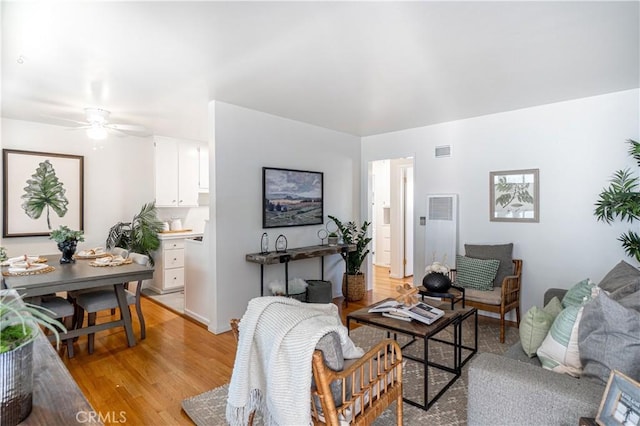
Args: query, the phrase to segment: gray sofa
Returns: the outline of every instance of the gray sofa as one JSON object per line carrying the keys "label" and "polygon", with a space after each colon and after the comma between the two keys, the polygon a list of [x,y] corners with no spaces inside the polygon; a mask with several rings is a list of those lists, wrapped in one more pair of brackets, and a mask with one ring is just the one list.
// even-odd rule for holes
{"label": "gray sofa", "polygon": [[[595,417],[605,389],[601,383],[587,378],[580,379],[541,368],[537,357],[527,358],[519,341],[503,355],[481,353],[472,361],[469,368],[468,409],[468,425],[577,425],[580,417]],[[544,305],[556,295],[561,299],[566,290],[558,289],[548,289],[544,297]]]}

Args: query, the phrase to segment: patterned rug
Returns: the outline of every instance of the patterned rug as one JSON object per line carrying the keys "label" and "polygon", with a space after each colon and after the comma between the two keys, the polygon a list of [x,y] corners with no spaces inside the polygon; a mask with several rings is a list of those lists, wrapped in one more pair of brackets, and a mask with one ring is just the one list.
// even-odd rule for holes
{"label": "patterned rug", "polygon": [[[404,402],[404,426],[428,424],[432,426],[445,425],[467,425],[467,390],[468,362],[463,368],[461,377],[457,379],[427,412]],[[228,384],[184,400],[182,404],[183,409],[197,426],[217,426],[226,424],[225,411]],[[505,343],[499,344],[499,327],[494,323],[489,324],[479,321],[478,330],[478,352],[504,353],[510,346],[519,340],[518,331],[515,327],[507,327]],[[423,365],[407,359],[403,375],[403,396],[423,403]],[[387,336],[384,331],[369,326],[361,326],[351,332],[351,336],[357,345],[366,350]],[[452,346],[430,341],[429,346],[430,360],[452,366]],[[429,367],[429,400],[439,391],[453,375],[443,371]],[[396,424],[394,403],[377,418],[373,426],[384,426]],[[463,324],[463,345],[473,346],[473,321],[470,317]],[[403,353],[421,357],[423,353],[423,343],[418,341],[402,351]],[[451,326],[438,335],[444,340],[450,340],[452,335]],[[401,345],[408,342],[409,338],[399,335],[397,340]],[[253,425],[263,425],[262,419],[257,415]],[[463,359],[470,353],[463,350]]]}

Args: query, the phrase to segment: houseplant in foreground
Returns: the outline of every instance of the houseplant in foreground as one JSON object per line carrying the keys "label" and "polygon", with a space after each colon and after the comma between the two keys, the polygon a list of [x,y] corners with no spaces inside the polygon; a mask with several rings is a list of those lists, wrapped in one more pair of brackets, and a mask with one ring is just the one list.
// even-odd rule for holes
{"label": "houseplant in foreground", "polygon": [[64,264],[74,262],[73,256],[76,250],[78,241],[84,241],[83,231],[75,231],[64,225],[61,225],[58,229],[54,230],[50,233],[50,239],[51,239],[57,242],[58,249],[62,252],[62,256],[59,263]]}
{"label": "houseplant in foreground", "polygon": [[[632,175],[631,169],[626,169],[616,171],[610,181],[610,185],[602,190],[596,203],[596,208],[594,212],[597,220],[611,223],[617,218],[624,221],[631,222],[640,220],[640,193],[637,188],[640,182],[638,177]],[[640,235],[630,230],[622,235],[617,239],[621,241],[627,255],[635,257],[637,261],[640,261]],[[636,161],[640,167],[640,144],[636,141],[629,139],[630,146],[629,153]]]}
{"label": "houseplant in foreground", "polygon": [[144,254],[149,256],[150,262],[153,266],[153,258],[151,252],[158,249],[160,245],[160,241],[157,234],[163,230],[163,225],[157,216],[157,210],[154,202],[143,205],[140,211],[133,217],[131,222],[117,222],[110,230],[106,242],[107,248],[120,247],[136,253]]}
{"label": "houseplant in foreground", "polygon": [[355,250],[347,253],[347,272],[349,285],[346,289],[346,274],[343,278],[343,293],[348,301],[356,301],[360,300],[364,297],[365,289],[365,278],[364,273],[360,269],[363,262],[370,251],[367,247],[373,238],[367,237],[367,232],[370,222],[364,221],[360,227],[353,221],[344,223],[334,216],[329,215],[328,217],[335,222],[342,237],[344,244],[355,245]]}
{"label": "houseplant in foreground", "polygon": [[39,306],[24,302],[15,290],[0,290],[0,365],[2,369],[0,373],[2,379],[0,389],[0,417],[3,425],[16,425],[28,416],[31,411],[33,386],[33,342],[39,331],[39,324],[54,333],[58,344],[60,343],[59,331],[66,332],[64,325],[47,314],[48,310]]}

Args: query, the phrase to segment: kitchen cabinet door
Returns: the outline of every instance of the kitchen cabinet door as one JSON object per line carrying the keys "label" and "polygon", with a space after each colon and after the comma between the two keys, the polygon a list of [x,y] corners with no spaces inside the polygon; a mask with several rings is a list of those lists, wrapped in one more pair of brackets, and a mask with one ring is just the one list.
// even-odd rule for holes
{"label": "kitchen cabinet door", "polygon": [[198,192],[199,166],[198,147],[197,143],[162,137],[156,137],[155,144],[155,179],[156,205],[160,207],[194,207],[198,205]]}

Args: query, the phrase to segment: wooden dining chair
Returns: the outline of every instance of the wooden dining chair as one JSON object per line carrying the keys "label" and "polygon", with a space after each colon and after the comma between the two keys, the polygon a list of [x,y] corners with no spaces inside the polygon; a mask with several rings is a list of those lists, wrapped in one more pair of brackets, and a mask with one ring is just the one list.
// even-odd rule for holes
{"label": "wooden dining chair", "polygon": [[[369,425],[392,403],[396,401],[396,425],[403,426],[402,373],[403,365],[401,349],[395,340],[385,339],[374,346],[361,357],[355,360],[346,360],[344,368],[339,372],[327,367],[322,350],[314,350],[312,363],[313,384],[311,390],[311,412],[314,425],[340,426],[345,424],[362,426]],[[240,319],[231,319],[230,324],[234,337],[239,341]],[[248,425],[252,426],[255,412],[249,415]]]}
{"label": "wooden dining chair", "polygon": [[[77,316],[76,320],[78,328],[82,327],[84,320],[84,311],[88,313],[87,318],[88,326],[95,326],[98,311],[116,309],[119,305],[112,285],[109,289],[103,289],[79,294],[76,300],[77,312]],[[129,287],[129,283],[125,283],[125,293],[128,305],[134,305],[140,325],[140,340],[146,339],[146,329],[145,322],[140,303],[142,286],[142,279],[135,284],[136,288],[133,292]],[[149,257],[145,255],[137,253],[129,253],[129,258],[135,263],[146,265],[149,263]],[[88,334],[88,350],[89,354],[94,352],[95,333]]]}
{"label": "wooden dining chair", "polygon": [[[46,308],[48,311],[45,313],[54,319],[60,320],[69,331],[74,328],[75,310],[73,304],[61,297],[54,294],[43,295],[24,299],[26,302]],[[65,346],[67,349],[67,354],[69,358],[74,358],[73,339],[65,339],[65,345],[61,349],[60,353],[61,357]]]}

